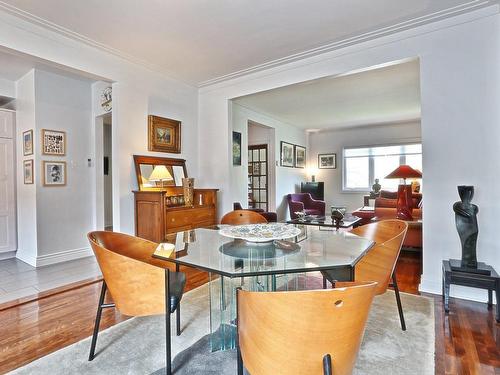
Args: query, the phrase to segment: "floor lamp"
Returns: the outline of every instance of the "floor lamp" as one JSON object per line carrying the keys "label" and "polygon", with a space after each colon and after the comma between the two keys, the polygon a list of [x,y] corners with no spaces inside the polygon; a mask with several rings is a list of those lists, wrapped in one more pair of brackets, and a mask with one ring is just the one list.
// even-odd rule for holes
{"label": "floor lamp", "polygon": [[401,165],[384,178],[389,179],[404,179],[404,184],[398,186],[397,211],[397,218],[403,220],[413,220],[412,213],[412,206],[411,202],[412,198],[411,185],[406,185],[406,178],[421,178],[422,176],[421,172],[412,168],[407,165]]}

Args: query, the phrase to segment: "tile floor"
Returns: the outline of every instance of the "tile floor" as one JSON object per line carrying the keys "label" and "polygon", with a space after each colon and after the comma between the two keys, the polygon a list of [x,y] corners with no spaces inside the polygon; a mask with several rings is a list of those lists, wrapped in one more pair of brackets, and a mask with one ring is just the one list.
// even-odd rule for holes
{"label": "tile floor", "polygon": [[94,256],[90,256],[85,258],[37,268],[31,266],[15,258],[0,261],[0,303],[6,302],[16,299],[28,296],[72,283],[101,275],[98,265]]}

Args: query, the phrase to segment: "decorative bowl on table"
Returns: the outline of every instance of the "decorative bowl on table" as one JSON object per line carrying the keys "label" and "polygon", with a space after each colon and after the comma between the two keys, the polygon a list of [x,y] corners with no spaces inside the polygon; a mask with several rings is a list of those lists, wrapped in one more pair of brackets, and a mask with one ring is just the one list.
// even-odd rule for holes
{"label": "decorative bowl on table", "polygon": [[244,240],[250,242],[270,242],[276,240],[288,239],[296,236],[300,234],[301,230],[292,225],[281,223],[268,223],[264,224],[254,224],[225,227],[219,230],[220,234],[226,237]]}

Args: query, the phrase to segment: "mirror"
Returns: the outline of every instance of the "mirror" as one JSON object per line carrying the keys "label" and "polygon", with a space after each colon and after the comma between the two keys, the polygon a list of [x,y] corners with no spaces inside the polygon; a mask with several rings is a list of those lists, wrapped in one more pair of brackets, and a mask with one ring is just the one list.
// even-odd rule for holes
{"label": "mirror", "polygon": [[184,159],[164,158],[158,157],[134,155],[134,160],[139,190],[163,190],[169,187],[182,187],[182,178],[188,177]]}

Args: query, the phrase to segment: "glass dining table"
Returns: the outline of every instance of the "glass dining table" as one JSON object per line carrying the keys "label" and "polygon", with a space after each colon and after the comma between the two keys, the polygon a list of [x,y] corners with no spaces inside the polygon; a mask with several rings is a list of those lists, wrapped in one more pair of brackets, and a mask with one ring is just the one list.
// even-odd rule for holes
{"label": "glass dining table", "polygon": [[212,351],[234,349],[236,342],[236,294],[237,288],[254,291],[283,291],[307,289],[307,283],[300,276],[313,271],[329,270],[335,273],[337,281],[353,281],[356,264],[374,244],[371,240],[346,232],[321,231],[314,227],[308,227],[306,236],[299,236],[284,240],[278,240],[262,243],[254,243],[226,237],[220,234],[217,227],[209,229],[202,228],[175,234],[168,239],[175,244],[175,250],[167,255],[152,254],[155,259],[195,268],[209,272],[210,327]]}

